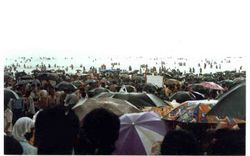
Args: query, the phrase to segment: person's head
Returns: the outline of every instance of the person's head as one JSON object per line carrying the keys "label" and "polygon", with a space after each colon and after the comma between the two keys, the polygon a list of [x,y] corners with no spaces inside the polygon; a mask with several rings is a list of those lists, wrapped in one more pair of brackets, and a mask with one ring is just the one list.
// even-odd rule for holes
{"label": "person's head", "polygon": [[[119,117],[115,114],[114,113],[102,108],[99,108],[94,110],[87,114],[83,120],[83,124],[82,128],[86,135],[89,140],[90,140],[94,147],[100,151],[104,150],[102,154],[110,154],[113,152],[114,148],[115,141],[117,140],[119,136],[120,122]],[[107,153],[104,153],[105,149]]]}
{"label": "person's head", "polygon": [[40,108],[44,109],[48,108],[48,95],[49,95],[47,91],[45,90],[41,90],[38,95],[39,95],[38,103],[39,107]]}
{"label": "person's head", "polygon": [[219,155],[245,155],[245,136],[243,132],[239,130],[227,129],[219,129],[215,132],[213,144],[211,146],[211,153],[208,154]]}
{"label": "person's head", "polygon": [[78,118],[73,111],[69,111],[66,115],[64,110],[61,105],[59,105],[49,109],[46,109],[38,113],[35,123],[35,145],[37,146],[38,150],[38,154],[46,155],[50,155],[54,154],[59,155],[65,154],[69,155],[72,154],[73,145],[76,140],[77,134],[80,128],[79,123],[80,123]]}
{"label": "person's head", "polygon": [[76,94],[68,94],[65,99],[65,101],[64,106],[70,108],[71,108],[76,104],[78,104],[76,103],[80,100],[79,99]]}
{"label": "person's head", "polygon": [[164,155],[195,155],[199,154],[198,142],[197,141],[193,134],[185,130],[172,130],[174,131],[169,131],[164,138],[164,139],[161,146],[161,154]]}
{"label": "person's head", "polygon": [[34,128],[34,124],[33,120],[27,117],[23,117],[19,118],[16,122],[13,127],[13,131],[12,133],[15,139],[17,139],[19,141],[25,141],[26,139],[25,135],[28,133],[31,133],[32,132],[32,128]]}
{"label": "person's head", "polygon": [[4,135],[4,154],[9,155],[21,155],[23,153],[23,149],[20,143],[14,138],[13,137]]}

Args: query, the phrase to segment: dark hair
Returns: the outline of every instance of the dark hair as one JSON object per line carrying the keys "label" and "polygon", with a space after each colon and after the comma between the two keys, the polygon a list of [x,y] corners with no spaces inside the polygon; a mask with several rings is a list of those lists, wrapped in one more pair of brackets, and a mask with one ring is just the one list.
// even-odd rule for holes
{"label": "dark hair", "polygon": [[17,154],[21,155],[23,153],[23,149],[21,145],[15,138],[8,136],[4,135],[4,154],[14,155],[14,154],[16,155]]}
{"label": "dark hair", "polygon": [[114,114],[114,113],[102,108],[99,108],[92,111],[86,115],[83,121],[83,125],[81,129],[79,149],[80,149],[79,154],[112,154],[115,148],[115,141],[118,139],[120,126],[120,121],[118,116]]}
{"label": "dark hair", "polygon": [[215,143],[211,145],[211,153],[207,153],[209,154],[218,155],[245,155],[245,135],[244,131],[239,130],[225,129],[220,129],[216,131],[215,134],[214,139],[215,137]]}
{"label": "dark hair", "polygon": [[185,130],[171,130],[173,131],[169,131],[164,138],[164,139],[161,146],[161,154],[166,155],[195,155],[199,154],[198,142],[197,141],[193,134]]}
{"label": "dark hair", "polygon": [[65,154],[69,155],[72,154],[72,150],[80,127],[79,124],[80,123],[78,118],[72,110],[69,111],[66,115],[62,105],[58,105],[53,108],[48,109],[46,110],[40,111],[36,119],[35,126],[35,143],[38,148],[38,154],[48,155],[49,154],[57,154],[55,155]]}

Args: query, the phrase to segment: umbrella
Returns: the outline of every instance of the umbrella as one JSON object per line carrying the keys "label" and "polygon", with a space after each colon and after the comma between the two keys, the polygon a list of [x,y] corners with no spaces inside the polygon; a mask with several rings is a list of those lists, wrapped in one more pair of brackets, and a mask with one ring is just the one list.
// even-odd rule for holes
{"label": "umbrella", "polygon": [[222,86],[224,86],[231,87],[233,84],[234,83],[233,80],[223,80],[219,82]]}
{"label": "umbrella", "polygon": [[126,100],[134,105],[138,108],[142,108],[148,106],[164,106],[166,105],[163,100],[159,98],[153,94],[143,93],[115,93],[112,97],[114,98]]}
{"label": "umbrella", "polygon": [[5,72],[4,75],[4,80],[13,79],[13,76],[9,73]]}
{"label": "umbrella", "polygon": [[71,83],[77,87],[77,88],[81,86],[82,84],[83,86],[83,82],[79,80],[73,82]]}
{"label": "umbrella", "polygon": [[150,93],[155,94],[153,93],[157,92],[158,87],[151,83],[148,83],[144,85],[143,90],[144,91],[148,93]]}
{"label": "umbrella", "polygon": [[18,80],[16,84],[16,86],[25,85],[29,83],[32,83],[33,80]]}
{"label": "umbrella", "polygon": [[28,74],[24,73],[26,72],[19,72],[15,73],[16,80],[17,78],[18,80],[18,78]]}
{"label": "umbrella", "polygon": [[120,89],[119,93],[120,92],[124,92],[127,93],[136,92],[136,88],[134,86],[130,85],[123,85]]}
{"label": "umbrella", "polygon": [[35,73],[39,73],[41,71],[37,69],[33,69],[35,70],[30,71],[35,74]]}
{"label": "umbrella", "polygon": [[105,88],[101,87],[97,87],[99,88],[95,88],[89,91],[88,90],[88,95],[89,97],[93,97],[103,92],[109,92],[109,90]]}
{"label": "umbrella", "polygon": [[188,85],[189,90],[195,91],[203,94],[207,94],[208,92],[208,90],[199,84],[195,83],[197,84],[192,84]]}
{"label": "umbrella", "polygon": [[224,90],[223,87],[222,87],[219,85],[213,82],[209,82],[203,81],[205,82],[202,82],[199,84],[205,88],[213,90]]}
{"label": "umbrella", "polygon": [[147,155],[151,154],[151,149],[153,144],[159,141],[162,141],[164,137],[167,132],[167,128],[164,121],[162,121],[158,114],[157,114],[153,112],[142,112],[140,113],[136,113],[126,114],[120,117],[120,123],[121,125],[118,139],[116,142],[116,148],[113,154],[118,155]]}
{"label": "umbrella", "polygon": [[196,123],[207,122],[206,117],[205,118],[206,113],[210,111],[213,106],[219,101],[215,100],[194,100],[192,101],[187,101],[178,106],[171,111],[165,116],[164,115],[164,119],[171,120],[175,120],[179,122],[187,123],[194,122]]}
{"label": "umbrella", "polygon": [[12,90],[5,88],[4,91],[4,104],[7,104],[8,103],[10,99],[19,99],[19,97],[16,92],[15,92]]}
{"label": "umbrella", "polygon": [[179,91],[177,92],[170,97],[170,101],[175,100],[179,103],[180,103],[190,100],[194,100],[195,98],[195,97],[192,93],[185,91]]}
{"label": "umbrella", "polygon": [[34,78],[30,75],[23,75],[25,76],[21,76],[20,79],[23,80],[29,80]]}
{"label": "umbrella", "polygon": [[218,102],[213,108],[207,115],[214,115],[222,118],[226,116],[227,116],[231,118],[237,118],[245,120],[246,118],[246,83],[242,83],[242,84],[236,86],[226,93],[220,98]]}
{"label": "umbrella", "polygon": [[204,94],[194,91],[191,91],[191,92],[195,97],[196,100],[201,100],[206,99]]}
{"label": "umbrella", "polygon": [[34,79],[31,83],[33,84],[31,85],[41,85],[41,83],[38,79]]}
{"label": "umbrella", "polygon": [[101,93],[96,95],[92,98],[100,98],[107,97],[111,97],[116,93],[112,92],[103,92]]}
{"label": "umbrella", "polygon": [[37,75],[37,79],[44,80],[50,80],[57,81],[58,79],[58,75],[56,73],[52,73],[46,72],[48,73],[41,73]]}
{"label": "umbrella", "polygon": [[85,116],[85,115],[94,109],[99,108],[104,108],[109,110],[119,116],[124,115],[122,114],[129,113],[139,112],[141,111],[128,102],[124,100],[109,98],[92,98],[85,101],[81,101],[75,105],[72,109],[74,110],[76,114],[79,118],[81,121]]}
{"label": "umbrella", "polygon": [[77,90],[77,87],[72,84],[68,82],[62,81],[64,82],[60,82],[60,83],[56,85],[56,89],[62,91],[73,91]]}

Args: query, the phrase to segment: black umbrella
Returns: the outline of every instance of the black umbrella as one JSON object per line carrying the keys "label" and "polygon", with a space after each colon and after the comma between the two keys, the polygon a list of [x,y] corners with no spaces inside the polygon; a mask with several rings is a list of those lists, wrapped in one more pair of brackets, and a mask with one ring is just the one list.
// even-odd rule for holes
{"label": "black umbrella", "polygon": [[4,75],[4,80],[13,79],[13,76],[9,73],[5,72]]}
{"label": "black umbrella", "polygon": [[16,84],[16,86],[27,85],[25,84],[32,83],[33,80],[18,80]]}
{"label": "black umbrella", "polygon": [[19,96],[16,94],[18,93],[16,93],[12,90],[5,88],[4,89],[4,103],[5,105],[8,104],[9,100],[12,99],[19,99]]}
{"label": "black umbrella", "polygon": [[192,84],[188,86],[188,88],[194,91],[204,94],[208,94],[208,91],[210,91],[199,84]]}
{"label": "black umbrella", "polygon": [[218,83],[224,87],[225,86],[227,86],[229,88],[233,86],[234,81],[232,80],[223,80]]}
{"label": "black umbrella", "polygon": [[90,98],[95,96],[101,93],[106,92],[111,92],[107,89],[102,87],[97,87],[99,88],[95,88],[89,91],[88,90],[88,95]]}
{"label": "black umbrella", "polygon": [[37,79],[44,80],[50,80],[57,81],[58,79],[58,75],[56,73],[52,73],[46,72],[48,73],[41,73],[37,75]]}
{"label": "black umbrella", "polygon": [[163,100],[152,94],[144,93],[115,93],[113,97],[114,98],[126,100],[134,105],[138,108],[142,108],[148,106],[164,106],[166,105]]}
{"label": "black umbrella", "polygon": [[83,86],[83,82],[79,80],[73,82],[71,83],[77,87],[77,88],[81,86],[82,84]]}
{"label": "black umbrella", "polygon": [[151,83],[148,83],[144,85],[143,90],[144,91],[148,93],[150,93],[155,94],[153,93],[157,92],[158,87]]}
{"label": "black umbrella", "polygon": [[62,91],[72,91],[73,92],[77,90],[77,87],[75,86],[71,83],[63,81],[64,82],[60,82],[60,83],[56,85],[56,89]]}
{"label": "black umbrella", "polygon": [[130,85],[123,85],[120,89],[119,93],[120,92],[126,92],[131,93],[132,92],[136,92],[136,88],[134,86]]}
{"label": "black umbrella", "polygon": [[201,100],[206,99],[204,94],[194,91],[191,91],[191,92],[195,97],[196,100]]}
{"label": "black umbrella", "polygon": [[219,100],[217,104],[206,114],[209,115],[214,115],[222,118],[226,116],[234,118],[237,118],[245,120],[246,118],[246,83],[242,83],[233,88],[222,96]]}
{"label": "black umbrella", "polygon": [[34,79],[32,82],[32,85],[41,85],[41,83],[38,79]]}
{"label": "black umbrella", "polygon": [[23,80],[29,80],[34,78],[30,75],[23,75],[25,76],[21,76],[20,79]]}
{"label": "black umbrella", "polygon": [[25,72],[19,72],[15,73],[16,80],[17,79],[20,77],[27,75]]}
{"label": "black umbrella", "polygon": [[172,100],[176,100],[176,102],[180,103],[190,100],[195,100],[195,96],[191,93],[186,91],[179,91],[177,92],[170,97],[171,102]]}

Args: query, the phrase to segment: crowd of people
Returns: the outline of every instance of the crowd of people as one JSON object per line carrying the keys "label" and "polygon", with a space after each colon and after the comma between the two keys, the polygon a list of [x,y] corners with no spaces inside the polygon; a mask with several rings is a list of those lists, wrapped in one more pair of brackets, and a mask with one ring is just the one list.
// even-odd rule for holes
{"label": "crowd of people", "polygon": [[[170,100],[171,95],[179,91],[192,91],[192,84],[198,83],[202,81],[212,81],[221,84],[224,89],[223,91],[200,90],[206,99],[215,99],[231,88],[245,80],[245,72],[229,71],[219,72],[212,74],[205,74],[183,73],[177,70],[157,72],[147,70],[142,74],[137,71],[103,70],[99,73],[93,68],[88,72],[84,73],[68,74],[64,71],[46,70],[48,71],[34,70],[32,74],[27,74],[24,72],[17,72],[13,74],[6,68],[6,73],[4,79],[4,87],[17,93],[19,97],[16,99],[4,97],[4,154],[21,154],[34,155],[38,154],[47,155],[53,154],[60,155],[93,155],[97,154],[108,155],[112,154],[115,149],[115,143],[119,136],[120,124],[119,116],[110,111],[103,108],[99,108],[90,112],[80,121],[72,108],[78,103],[90,98],[94,98],[98,93],[93,92],[94,89],[99,88],[106,89],[111,92],[119,92],[123,85],[128,85],[133,86],[133,89],[127,89],[127,92],[147,92],[155,95],[166,101]],[[219,123],[216,129],[207,129],[203,131],[202,137],[198,137],[193,130],[181,128],[177,126],[168,131],[164,139],[156,147],[152,147],[152,154],[175,155],[191,155],[206,154],[221,155],[226,154],[230,155],[234,154],[241,155],[245,155],[245,130],[244,126],[237,129],[230,128]],[[147,87],[147,75],[151,74],[160,75],[164,77],[164,82],[162,87]],[[66,82],[74,85],[75,89],[68,88],[60,89],[56,86],[61,82]],[[233,82],[230,83],[224,83],[226,79]],[[175,79],[174,83],[168,81]]]}

